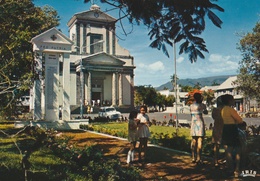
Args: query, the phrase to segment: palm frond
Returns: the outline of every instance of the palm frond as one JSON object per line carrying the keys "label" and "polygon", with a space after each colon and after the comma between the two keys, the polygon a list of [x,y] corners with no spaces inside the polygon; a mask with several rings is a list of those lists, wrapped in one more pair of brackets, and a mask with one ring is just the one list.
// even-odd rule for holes
{"label": "palm frond", "polygon": [[221,18],[217,18],[219,17],[215,15],[212,11],[208,10],[208,14],[207,12],[208,17],[212,22],[214,25],[220,28],[221,28],[221,24],[224,23],[219,19]]}

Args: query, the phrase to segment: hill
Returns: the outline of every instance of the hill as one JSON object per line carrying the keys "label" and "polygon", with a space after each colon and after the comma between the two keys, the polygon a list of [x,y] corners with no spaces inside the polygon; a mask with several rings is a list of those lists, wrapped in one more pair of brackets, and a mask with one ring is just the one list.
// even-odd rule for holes
{"label": "hill", "polygon": [[[187,78],[189,79],[180,79],[178,80],[178,84],[182,86],[192,86],[192,87],[198,83],[203,87],[206,86],[210,86],[215,83],[217,84],[221,84],[229,77],[235,75],[223,75],[221,76],[216,76],[208,77],[193,79]],[[166,83],[161,85],[161,86],[154,88],[157,90],[164,90],[166,88],[170,90],[174,89],[173,88],[173,85],[170,81]]]}

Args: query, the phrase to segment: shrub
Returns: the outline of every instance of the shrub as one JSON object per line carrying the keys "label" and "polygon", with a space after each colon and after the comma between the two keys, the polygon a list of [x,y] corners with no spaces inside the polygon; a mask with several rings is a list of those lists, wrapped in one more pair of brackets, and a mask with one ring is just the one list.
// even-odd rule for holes
{"label": "shrub", "polygon": [[[127,178],[131,178],[131,180],[138,180],[140,171],[134,167],[124,168],[117,159],[107,159],[96,146],[89,146],[82,149],[70,144],[72,136],[63,136],[62,134],[52,130],[45,130],[35,127],[29,127],[18,134],[16,140],[14,141],[9,138],[5,138],[1,139],[0,143],[6,142],[4,144],[0,144],[1,152],[0,161],[1,159],[0,170],[0,180],[76,180],[95,180],[127,180]],[[23,169],[21,162],[21,157],[28,165]],[[18,145],[23,145],[21,152],[26,154],[24,155],[20,155]],[[27,179],[24,178],[25,172],[27,173]]]}

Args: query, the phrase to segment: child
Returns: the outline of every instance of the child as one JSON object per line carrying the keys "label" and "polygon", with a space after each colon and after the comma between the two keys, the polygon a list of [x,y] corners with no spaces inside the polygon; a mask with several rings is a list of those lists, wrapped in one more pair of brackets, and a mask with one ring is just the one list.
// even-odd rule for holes
{"label": "child", "polygon": [[212,111],[212,117],[214,121],[214,125],[212,133],[212,142],[214,146],[213,148],[214,154],[214,161],[215,167],[219,167],[218,159],[219,157],[219,151],[221,143],[222,134],[223,126],[223,120],[221,115],[221,111],[223,107],[222,98],[222,96],[219,96],[217,99],[217,108],[214,108]]}
{"label": "child", "polygon": [[141,106],[140,109],[140,114],[138,114],[137,119],[140,123],[138,125],[138,137],[140,142],[139,145],[139,161],[141,161],[141,153],[143,150],[144,154],[144,159],[146,159],[146,153],[147,149],[148,139],[150,137],[150,133],[149,128],[150,123],[148,115],[146,114],[147,110],[147,107],[145,106]]}
{"label": "child", "polygon": [[128,130],[128,140],[130,143],[131,144],[130,149],[127,155],[127,163],[129,164],[134,161],[134,150],[136,146],[137,138],[137,120],[136,118],[138,113],[136,112],[138,111],[131,111],[129,115]]}

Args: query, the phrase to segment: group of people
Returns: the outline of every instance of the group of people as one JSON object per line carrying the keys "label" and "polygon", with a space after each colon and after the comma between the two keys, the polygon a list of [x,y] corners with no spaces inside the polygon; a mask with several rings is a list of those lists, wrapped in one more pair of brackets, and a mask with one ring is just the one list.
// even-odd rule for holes
{"label": "group of people", "polygon": [[140,109],[140,113],[139,113],[135,110],[130,112],[129,116],[128,129],[128,141],[129,141],[131,145],[127,155],[127,163],[130,164],[134,161],[134,154],[136,147],[137,141],[139,141],[138,151],[139,161],[145,160],[146,158],[147,147],[148,143],[148,139],[150,136],[150,132],[149,128],[150,124],[149,116],[146,114],[147,110],[147,106],[141,106]]}
{"label": "group of people", "polygon": [[[214,161],[215,167],[219,166],[218,156],[219,154],[220,145],[223,144],[224,146],[227,165],[227,173],[231,176],[239,177],[240,170],[241,145],[239,139],[239,132],[238,125],[243,123],[242,119],[237,112],[233,107],[235,102],[233,95],[226,94],[217,98],[217,108],[212,109],[212,116],[214,123],[212,134],[212,142],[214,145]],[[203,163],[201,160],[201,155],[203,139],[205,135],[205,125],[203,117],[203,114],[207,114],[206,106],[202,102],[203,96],[199,93],[194,93],[194,103],[190,106],[191,116],[191,133],[192,139],[191,144],[192,162],[199,164]]]}
{"label": "group of people", "polygon": [[[237,177],[241,171],[239,170],[240,164],[240,149],[239,132],[238,125],[243,123],[242,119],[237,112],[233,107],[235,102],[233,95],[226,94],[217,98],[217,108],[212,109],[212,116],[214,123],[212,134],[212,142],[214,145],[214,163],[215,167],[219,167],[219,153],[220,145],[223,144],[225,149],[225,154],[227,165],[227,172]],[[147,106],[140,106],[140,114],[136,111],[132,111],[129,115],[128,131],[129,133],[128,139],[131,144],[130,150],[127,155],[127,163],[130,163],[134,161],[134,153],[136,146],[138,140],[139,142],[138,152],[139,154],[139,161],[143,160],[142,159],[142,151],[144,159],[146,158],[146,155],[148,139],[150,136],[149,126],[150,122],[148,115],[146,114],[147,110]],[[194,102],[190,105],[191,119],[191,150],[192,163],[203,164],[202,157],[202,151],[203,139],[205,136],[205,123],[203,118],[203,114],[208,114],[206,107],[206,105],[202,103],[203,97],[200,93],[196,93],[192,96],[194,97]],[[232,159],[234,155],[235,159]]]}

